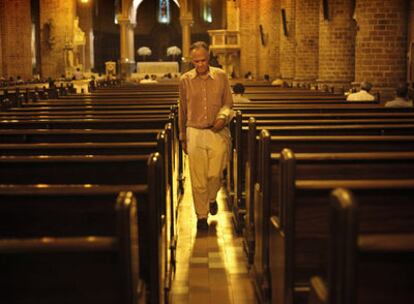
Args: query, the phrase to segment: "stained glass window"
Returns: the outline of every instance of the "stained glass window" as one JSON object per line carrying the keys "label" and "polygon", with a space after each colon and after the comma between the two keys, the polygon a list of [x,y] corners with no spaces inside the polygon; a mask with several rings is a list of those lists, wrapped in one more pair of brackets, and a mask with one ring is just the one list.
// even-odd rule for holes
{"label": "stained glass window", "polygon": [[202,5],[202,17],[204,21],[208,23],[212,23],[212,13],[211,4],[211,0],[203,0]]}
{"label": "stained glass window", "polygon": [[159,0],[158,20],[159,23],[162,23],[166,24],[170,23],[170,5],[169,0]]}

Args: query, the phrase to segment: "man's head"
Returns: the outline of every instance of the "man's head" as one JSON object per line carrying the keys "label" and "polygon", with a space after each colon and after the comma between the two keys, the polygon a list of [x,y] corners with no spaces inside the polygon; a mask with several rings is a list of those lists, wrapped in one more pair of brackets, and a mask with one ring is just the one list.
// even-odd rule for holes
{"label": "man's head", "polygon": [[361,90],[364,90],[368,92],[371,90],[372,86],[372,84],[366,81],[363,81],[360,86]]}
{"label": "man's head", "polygon": [[209,67],[209,50],[208,46],[205,42],[201,41],[196,41],[198,42],[193,43],[190,48],[190,54],[192,61],[197,73],[200,75],[204,75],[208,73]]}
{"label": "man's head", "polygon": [[245,90],[245,88],[243,84],[241,83],[236,83],[233,87],[233,92],[236,94],[244,94]]}
{"label": "man's head", "polygon": [[407,85],[402,83],[403,84],[399,84],[396,89],[396,93],[397,97],[406,98],[407,98],[408,92],[408,87]]}

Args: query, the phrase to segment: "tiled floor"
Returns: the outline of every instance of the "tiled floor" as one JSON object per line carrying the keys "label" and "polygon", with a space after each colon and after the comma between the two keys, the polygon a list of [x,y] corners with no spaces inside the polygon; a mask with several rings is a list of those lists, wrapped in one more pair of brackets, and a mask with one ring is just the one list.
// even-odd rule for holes
{"label": "tiled floor", "polygon": [[223,304],[256,303],[253,285],[248,274],[247,259],[243,250],[241,237],[235,235],[231,220],[231,214],[226,208],[224,192],[220,192],[218,197],[219,211],[217,215],[209,217],[209,231],[197,232],[196,225],[196,217],[194,213],[191,191],[191,186],[187,175],[185,186],[185,193],[179,208],[178,228],[177,261],[176,275],[173,282],[171,296],[173,304],[191,303],[202,304],[206,303]]}

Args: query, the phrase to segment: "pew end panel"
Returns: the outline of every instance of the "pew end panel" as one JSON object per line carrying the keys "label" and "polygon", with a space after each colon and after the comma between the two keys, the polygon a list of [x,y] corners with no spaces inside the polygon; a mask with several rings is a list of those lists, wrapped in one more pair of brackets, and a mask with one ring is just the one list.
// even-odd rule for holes
{"label": "pew end panel", "polygon": [[[27,302],[57,303],[63,299],[79,303],[110,303],[114,302],[123,303],[142,303],[146,300],[142,289],[143,283],[139,276],[139,260],[138,255],[139,249],[137,239],[138,232],[136,217],[137,208],[135,199],[131,192],[121,192],[115,202],[111,193],[112,206],[109,206],[115,215],[111,220],[116,223],[116,229],[109,234],[93,236],[87,232],[83,235],[73,236],[63,235],[54,237],[44,236],[11,238],[1,238],[0,243],[0,250],[2,269],[1,279],[6,303]],[[68,192],[76,192],[86,194],[85,189],[72,189]],[[36,194],[46,195],[46,191],[37,192]],[[79,216],[68,209],[70,215]],[[90,198],[94,197],[95,192],[89,194]]]}

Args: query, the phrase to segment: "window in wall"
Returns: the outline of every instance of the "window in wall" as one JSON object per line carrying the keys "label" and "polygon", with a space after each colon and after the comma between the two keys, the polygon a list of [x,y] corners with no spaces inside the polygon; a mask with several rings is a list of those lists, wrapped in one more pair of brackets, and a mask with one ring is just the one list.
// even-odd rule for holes
{"label": "window in wall", "polygon": [[170,23],[170,5],[169,0],[159,0],[158,19],[158,21],[159,23],[168,24]]}
{"label": "window in wall", "polygon": [[202,0],[201,12],[201,16],[203,21],[208,23],[212,23],[212,11],[211,4],[212,0]]}

